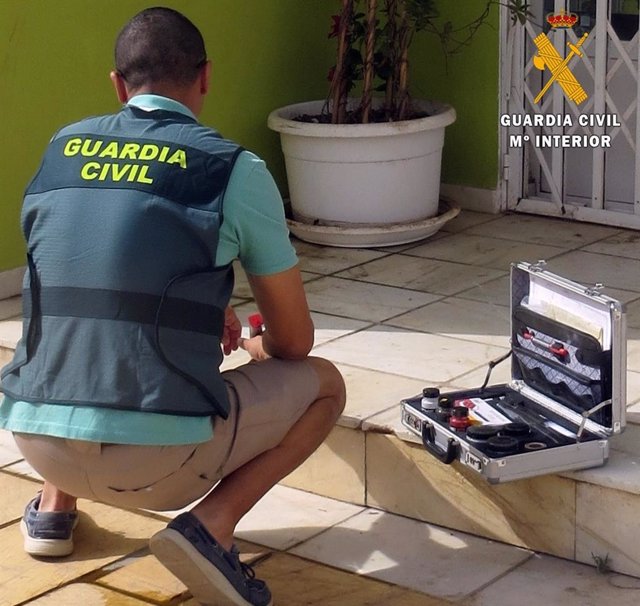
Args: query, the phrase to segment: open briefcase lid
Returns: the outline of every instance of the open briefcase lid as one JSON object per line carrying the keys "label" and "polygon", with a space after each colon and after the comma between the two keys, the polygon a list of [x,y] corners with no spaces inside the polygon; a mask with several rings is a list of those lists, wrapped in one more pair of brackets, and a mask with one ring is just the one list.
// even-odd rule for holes
{"label": "open briefcase lid", "polygon": [[602,285],[587,287],[554,274],[546,270],[544,260],[533,264],[522,262],[511,264],[511,313],[512,387],[571,421],[581,428],[602,435],[618,433],[624,429],[626,406],[626,329],[624,307],[620,302],[602,293]]}

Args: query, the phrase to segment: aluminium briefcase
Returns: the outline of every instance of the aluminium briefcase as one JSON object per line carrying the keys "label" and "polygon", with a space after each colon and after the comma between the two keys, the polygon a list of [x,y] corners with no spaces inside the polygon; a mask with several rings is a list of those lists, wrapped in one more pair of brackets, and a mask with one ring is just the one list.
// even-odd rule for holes
{"label": "aluminium briefcase", "polygon": [[[401,401],[401,423],[421,438],[426,450],[446,465],[458,461],[493,483],[497,483],[552,473],[604,465],[609,457],[609,437],[623,431],[625,424],[626,394],[626,325],[624,307],[620,302],[602,293],[602,284],[586,287],[549,272],[543,260],[533,264],[522,262],[511,265],[511,348],[508,354],[491,363],[484,384],[476,389],[440,393],[437,387],[425,388],[422,394]],[[511,361],[511,380],[508,384],[488,385],[492,366],[509,357]]]}

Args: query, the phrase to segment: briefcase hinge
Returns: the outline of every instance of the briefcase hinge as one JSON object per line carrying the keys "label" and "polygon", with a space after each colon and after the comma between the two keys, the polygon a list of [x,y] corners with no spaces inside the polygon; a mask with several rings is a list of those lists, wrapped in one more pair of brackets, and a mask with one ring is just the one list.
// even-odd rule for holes
{"label": "briefcase hinge", "polygon": [[604,287],[604,283],[597,283],[593,285],[593,286],[585,288],[585,293],[589,296],[596,296],[600,294]]}

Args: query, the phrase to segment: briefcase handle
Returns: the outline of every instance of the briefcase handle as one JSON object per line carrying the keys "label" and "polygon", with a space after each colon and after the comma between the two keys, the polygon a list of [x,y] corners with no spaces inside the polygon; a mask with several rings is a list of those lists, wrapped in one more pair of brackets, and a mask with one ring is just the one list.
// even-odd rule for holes
{"label": "briefcase handle", "polygon": [[435,431],[433,425],[425,421],[422,423],[422,441],[425,448],[429,453],[441,462],[445,464],[450,464],[458,458],[459,444],[453,438],[449,437],[447,440],[447,445],[446,450],[435,443]]}

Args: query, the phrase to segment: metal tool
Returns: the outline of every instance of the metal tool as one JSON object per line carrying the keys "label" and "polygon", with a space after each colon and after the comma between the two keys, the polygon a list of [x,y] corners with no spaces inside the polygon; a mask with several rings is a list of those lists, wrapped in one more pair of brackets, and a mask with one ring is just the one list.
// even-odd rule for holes
{"label": "metal tool", "polygon": [[529,329],[524,329],[522,333],[523,338],[529,341],[538,347],[553,354],[556,358],[565,363],[568,361],[569,355],[569,351],[565,348],[564,344],[558,341],[548,342],[536,337],[535,333]]}

